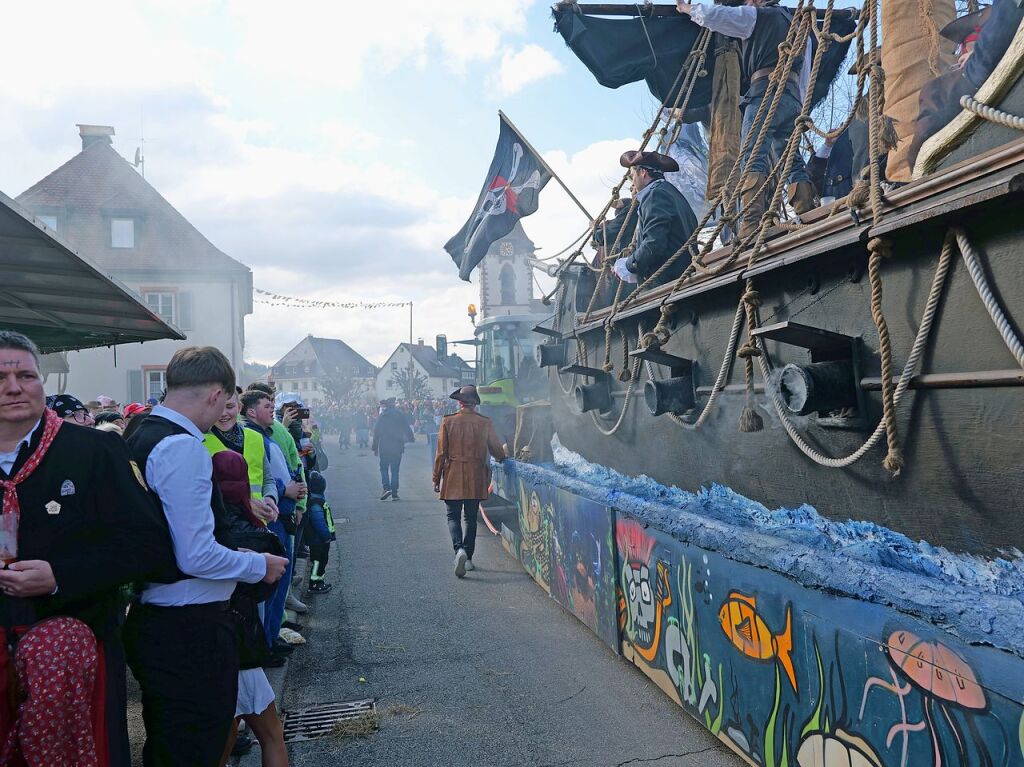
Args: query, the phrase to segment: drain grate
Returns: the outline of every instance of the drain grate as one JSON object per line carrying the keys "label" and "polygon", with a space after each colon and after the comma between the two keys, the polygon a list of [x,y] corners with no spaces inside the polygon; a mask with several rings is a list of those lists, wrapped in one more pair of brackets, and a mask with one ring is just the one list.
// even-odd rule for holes
{"label": "drain grate", "polygon": [[287,743],[299,742],[330,736],[338,723],[348,720],[356,720],[362,717],[375,718],[375,702],[371,699],[355,701],[323,704],[287,712],[283,720],[284,740]]}

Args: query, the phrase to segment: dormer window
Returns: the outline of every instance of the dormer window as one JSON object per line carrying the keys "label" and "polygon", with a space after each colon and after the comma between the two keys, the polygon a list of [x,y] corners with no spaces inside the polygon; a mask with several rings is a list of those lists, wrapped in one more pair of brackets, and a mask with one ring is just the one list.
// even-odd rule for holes
{"label": "dormer window", "polygon": [[134,219],[128,218],[113,218],[111,221],[111,248],[134,248],[135,243],[134,228]]}

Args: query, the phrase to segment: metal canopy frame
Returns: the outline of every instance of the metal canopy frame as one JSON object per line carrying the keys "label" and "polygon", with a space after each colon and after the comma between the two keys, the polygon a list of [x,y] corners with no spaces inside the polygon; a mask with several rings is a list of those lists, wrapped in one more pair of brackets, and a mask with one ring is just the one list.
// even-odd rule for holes
{"label": "metal canopy frame", "polygon": [[96,265],[77,253],[58,236],[43,225],[11,198],[0,192],[0,328],[22,332],[33,340],[43,353],[48,353],[162,339],[186,340],[185,334],[159,317],[136,295],[114,278],[104,275]]}

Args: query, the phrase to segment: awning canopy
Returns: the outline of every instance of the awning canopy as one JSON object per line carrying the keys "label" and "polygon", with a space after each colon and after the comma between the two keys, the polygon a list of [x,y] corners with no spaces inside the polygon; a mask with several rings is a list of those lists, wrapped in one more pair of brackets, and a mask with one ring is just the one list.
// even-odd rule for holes
{"label": "awning canopy", "polygon": [[0,328],[19,331],[28,336],[46,353],[160,339],[185,340],[184,334],[152,312],[139,298],[116,280],[105,275],[86,258],[79,255],[8,196],[0,192]]}

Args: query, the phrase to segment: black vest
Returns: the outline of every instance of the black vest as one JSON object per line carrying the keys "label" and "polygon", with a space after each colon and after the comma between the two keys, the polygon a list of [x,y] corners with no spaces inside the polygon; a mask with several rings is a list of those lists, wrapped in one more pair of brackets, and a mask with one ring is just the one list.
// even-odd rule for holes
{"label": "black vest", "polygon": [[[792,20],[792,15],[787,9],[777,7],[758,8],[755,26],[751,37],[742,41],[741,50],[743,90],[747,101],[764,93],[770,77],[763,77],[751,83],[751,78],[754,73],[763,69],[774,69],[779,60],[778,47],[787,37]],[[796,76],[800,74],[803,62],[804,51],[800,51],[794,60],[791,72]],[[787,86],[799,99],[801,95],[797,87],[792,83]]]}
{"label": "black vest", "polygon": [[[187,430],[175,423],[158,415],[149,414],[145,419],[126,441],[130,455],[144,476],[150,454],[163,439],[174,435],[189,434]],[[213,484],[211,496],[211,511],[214,522],[214,537],[218,543],[232,549],[230,530],[230,516],[225,506],[215,478],[211,475],[211,480]],[[163,504],[158,494],[150,488],[148,492],[163,513]],[[179,580],[190,577],[179,571]]]}

